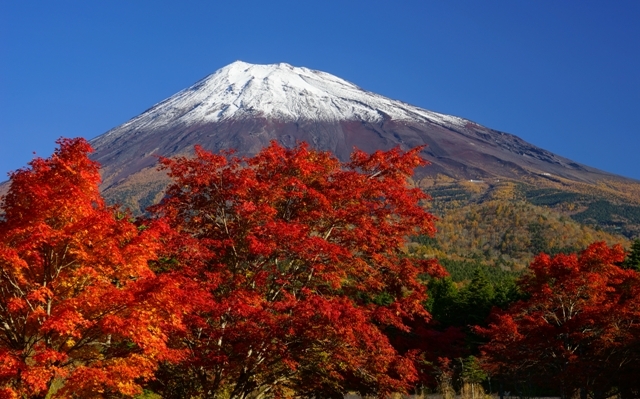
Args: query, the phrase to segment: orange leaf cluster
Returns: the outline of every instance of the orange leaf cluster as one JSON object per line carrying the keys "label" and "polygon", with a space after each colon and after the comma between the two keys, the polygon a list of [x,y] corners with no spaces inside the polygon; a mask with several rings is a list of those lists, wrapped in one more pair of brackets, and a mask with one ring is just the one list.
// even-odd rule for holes
{"label": "orange leaf cluster", "polygon": [[624,250],[618,245],[610,247],[601,241],[591,245],[580,254],[549,256],[541,253],[530,266],[531,273],[521,280],[521,287],[529,299],[513,304],[508,310],[495,312],[489,328],[478,328],[490,341],[482,347],[487,367],[495,375],[513,379],[516,375],[528,375],[538,379],[538,384],[552,387],[569,397],[580,389],[584,392],[593,391],[596,398],[614,388],[626,395],[638,389],[637,378],[640,359],[638,350],[640,331],[640,275],[634,270],[620,268],[625,255]]}
{"label": "orange leaf cluster", "polygon": [[[98,392],[129,395],[141,392],[140,382],[151,377],[159,360],[172,358],[174,352],[166,346],[166,340],[151,332],[170,323],[170,285],[161,287],[147,264],[159,251],[158,229],[152,227],[142,232],[124,215],[106,206],[98,191],[99,176],[98,165],[87,158],[91,148],[84,139],[61,139],[57,150],[50,159],[35,159],[30,166],[12,173],[10,190],[3,200],[0,228],[0,383],[3,387],[2,394],[8,397],[66,397],[72,394],[88,398]],[[54,391],[55,381],[64,381],[61,389]]]}
{"label": "orange leaf cluster", "polygon": [[[190,352],[181,368],[172,370],[174,380],[187,381],[181,388],[190,395],[227,390],[236,398],[264,390],[284,394],[288,389],[300,394],[338,394],[350,389],[380,395],[406,390],[417,377],[412,359],[395,351],[384,331],[389,328],[407,331],[406,320],[429,317],[422,306],[426,290],[420,279],[421,274],[443,275],[444,271],[435,262],[407,258],[402,249],[408,236],[419,234],[434,235],[433,218],[420,204],[427,197],[420,189],[407,187],[407,178],[415,167],[426,163],[418,155],[420,148],[404,153],[396,149],[369,155],[356,151],[349,164],[342,164],[329,153],[311,150],[304,144],[290,150],[273,143],[253,158],[241,158],[213,154],[196,147],[196,158],[161,159],[175,183],[168,188],[165,201],[153,210],[161,220],[166,220],[174,234],[166,239],[164,258],[174,260],[169,273],[188,286],[189,332],[175,342]],[[165,384],[177,391],[179,382]]]}

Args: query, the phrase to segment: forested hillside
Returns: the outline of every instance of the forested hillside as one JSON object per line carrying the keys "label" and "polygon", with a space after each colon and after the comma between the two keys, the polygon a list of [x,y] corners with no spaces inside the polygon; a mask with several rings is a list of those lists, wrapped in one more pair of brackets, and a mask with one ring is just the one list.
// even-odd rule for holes
{"label": "forested hillside", "polygon": [[441,176],[439,181],[419,182],[432,198],[428,205],[434,214],[440,219],[436,222],[437,232],[434,239],[414,238],[411,248],[413,252],[445,259],[480,261],[484,264],[498,266],[505,270],[522,271],[540,251],[551,254],[577,252],[585,248],[594,241],[603,241],[610,244],[621,243],[624,247],[629,247],[629,238],[633,238],[640,220],[640,207],[629,203],[615,205],[620,199],[601,191],[589,194],[552,188],[537,188],[523,183],[511,181],[455,181]]}

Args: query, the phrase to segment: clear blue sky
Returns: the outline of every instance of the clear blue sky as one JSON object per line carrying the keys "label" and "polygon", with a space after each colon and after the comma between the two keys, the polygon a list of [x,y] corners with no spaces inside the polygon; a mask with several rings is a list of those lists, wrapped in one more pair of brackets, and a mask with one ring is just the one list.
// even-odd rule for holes
{"label": "clear blue sky", "polygon": [[285,62],[333,73],[366,89],[428,109],[464,117],[498,130],[513,133],[536,145],[584,164],[640,180],[640,1],[425,1],[326,0],[320,1],[65,1],[16,1],[0,0],[0,181],[8,171],[26,165],[35,152],[41,156],[49,156],[59,136],[93,138],[139,114],[165,98],[235,60],[257,63]]}

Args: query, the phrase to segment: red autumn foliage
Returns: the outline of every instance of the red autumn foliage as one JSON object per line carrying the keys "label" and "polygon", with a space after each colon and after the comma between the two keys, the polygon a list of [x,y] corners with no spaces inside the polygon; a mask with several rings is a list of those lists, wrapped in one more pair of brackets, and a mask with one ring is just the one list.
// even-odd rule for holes
{"label": "red autumn foliage", "polygon": [[623,397],[633,397],[640,392],[637,377],[640,373],[640,277],[637,272],[619,267],[625,255],[621,246],[608,247],[605,243],[594,243],[579,255],[558,255],[552,258],[544,254],[537,257],[530,267],[531,273],[522,280],[521,287],[530,299],[513,304],[507,311],[494,312],[492,322],[487,329],[477,328],[491,341],[481,348],[487,368],[495,375],[506,377],[533,376],[540,385],[552,385],[567,397],[581,388],[583,395],[590,391],[594,398],[602,397],[613,389],[619,391]]}
{"label": "red autumn foliage", "polygon": [[0,386],[0,397],[44,398],[48,393],[52,397],[105,397],[141,393],[140,382],[151,378],[159,360],[175,358],[175,354],[167,348],[162,330],[173,323],[169,286],[156,279],[148,264],[159,248],[156,229],[141,231],[122,214],[105,206],[98,190],[99,177],[98,165],[86,157],[92,149],[84,139],[61,139],[57,149],[50,159],[34,159],[28,167],[11,173],[11,187],[2,203],[0,223]]}
{"label": "red autumn foliage", "polygon": [[[409,389],[419,379],[425,384],[436,370],[441,378],[452,377],[447,357],[459,349],[463,338],[457,330],[438,332],[428,329],[430,316],[422,307],[426,294],[420,275],[442,276],[445,272],[436,262],[409,258],[403,250],[407,236],[433,233],[433,218],[420,204],[427,195],[407,185],[407,178],[423,161],[418,155],[420,148],[404,153],[396,149],[371,155],[355,152],[350,163],[342,164],[329,154],[310,150],[305,144],[289,150],[273,144],[253,158],[234,158],[230,154],[214,155],[196,147],[196,158],[162,159],[174,180],[163,203],[155,208],[156,218],[147,225],[136,226],[127,214],[106,206],[98,191],[98,165],[87,158],[91,146],[82,139],[61,139],[52,158],[32,160],[30,167],[11,173],[11,187],[0,208],[0,398],[119,397],[138,395],[144,383],[167,398],[215,395],[257,399],[267,396],[342,396],[347,389],[380,396]],[[529,297],[504,311],[494,311],[491,326],[475,330],[491,340],[482,347],[486,367],[496,378],[532,377],[569,395],[579,389],[597,399],[616,391],[625,399],[640,396],[640,277],[637,271],[621,268],[624,250],[597,242],[579,255],[538,256],[520,286]]]}
{"label": "red autumn foliage", "polygon": [[285,149],[274,143],[254,157],[238,159],[228,154],[216,155],[197,147],[195,158],[161,159],[174,182],[168,189],[165,201],[152,210],[169,224],[174,235],[166,236],[165,261],[157,266],[182,284],[189,332],[173,335],[176,347],[190,351],[188,358],[177,367],[166,366],[153,388],[167,397],[226,392],[229,397],[301,395],[341,396],[347,390],[380,395],[408,389],[417,377],[413,352],[402,356],[393,348],[384,332],[388,327],[407,332],[406,320],[429,317],[422,304],[426,296],[421,274],[444,275],[444,271],[436,262],[406,258],[403,247],[409,235],[434,233],[433,218],[420,204],[427,196],[417,188],[408,188],[407,181],[414,168],[427,163],[418,156],[419,148],[404,153],[396,149],[369,155],[356,150],[350,163],[343,164],[326,152],[311,151],[304,143],[293,149]]}

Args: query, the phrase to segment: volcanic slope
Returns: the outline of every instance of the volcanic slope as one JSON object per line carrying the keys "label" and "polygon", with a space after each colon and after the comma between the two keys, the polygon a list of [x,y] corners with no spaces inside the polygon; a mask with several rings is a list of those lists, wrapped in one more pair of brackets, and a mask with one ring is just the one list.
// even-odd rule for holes
{"label": "volcanic slope", "polygon": [[[258,65],[237,61],[157,104],[140,115],[92,140],[95,151],[93,158],[103,166],[103,193],[108,200],[132,207],[136,213],[160,199],[168,178],[156,170],[158,156],[190,155],[196,143],[211,151],[234,149],[240,155],[253,155],[273,140],[289,147],[303,140],[318,149],[331,151],[342,160],[347,160],[354,147],[369,152],[397,147],[405,149],[427,144],[422,155],[433,164],[416,173],[421,185],[440,196],[439,190],[468,190],[470,180],[490,190],[503,181],[518,182],[524,197],[537,195],[539,189],[551,190],[541,194],[573,193],[581,195],[581,201],[567,213],[589,211],[590,204],[598,203],[599,209],[615,210],[621,207],[640,205],[640,185],[637,181],[614,175],[574,162],[528,143],[514,135],[487,128],[467,119],[433,112],[370,92],[331,74],[286,64]],[[616,223],[627,223],[615,214],[601,216],[594,224],[616,228]],[[467,195],[475,202],[482,201],[484,195]],[[587,223],[591,220],[588,213],[581,218]],[[636,233],[632,228],[627,237]],[[636,218],[633,207],[631,219]]]}

